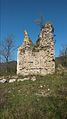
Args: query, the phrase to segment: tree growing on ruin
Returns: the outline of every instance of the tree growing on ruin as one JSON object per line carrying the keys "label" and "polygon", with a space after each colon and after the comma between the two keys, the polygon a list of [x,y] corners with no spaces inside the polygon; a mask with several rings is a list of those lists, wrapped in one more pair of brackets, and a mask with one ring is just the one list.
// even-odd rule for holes
{"label": "tree growing on ruin", "polygon": [[41,31],[43,27],[45,22],[44,19],[43,15],[42,17],[41,15],[40,18],[34,21],[37,26],[39,26],[39,27]]}

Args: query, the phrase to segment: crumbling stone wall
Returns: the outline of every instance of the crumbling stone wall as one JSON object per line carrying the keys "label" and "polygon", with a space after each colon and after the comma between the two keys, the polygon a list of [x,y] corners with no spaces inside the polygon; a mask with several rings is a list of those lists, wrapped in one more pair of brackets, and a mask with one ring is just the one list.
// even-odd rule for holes
{"label": "crumbling stone wall", "polygon": [[25,36],[23,44],[18,48],[17,64],[17,74],[20,75],[34,75],[32,74],[37,75],[37,74],[42,75],[51,74],[55,72],[55,67],[54,52],[54,38],[53,33],[54,35],[54,30],[53,26],[49,23],[45,24],[41,32],[38,40],[36,44],[34,46],[33,44],[29,37],[28,36],[27,32],[25,30]]}

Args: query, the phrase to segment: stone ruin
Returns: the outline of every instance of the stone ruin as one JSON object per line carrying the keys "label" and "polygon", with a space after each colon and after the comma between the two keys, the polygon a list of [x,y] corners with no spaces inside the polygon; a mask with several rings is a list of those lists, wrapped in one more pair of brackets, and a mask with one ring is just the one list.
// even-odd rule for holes
{"label": "stone ruin", "polygon": [[43,26],[43,27],[37,41],[36,40],[36,44],[33,44],[32,40],[29,37],[27,32],[25,30],[24,35],[25,37],[22,45],[18,48],[17,61],[17,74],[20,75],[40,75],[53,74],[55,71],[55,64],[54,49],[54,29],[52,25],[53,24],[47,23]]}

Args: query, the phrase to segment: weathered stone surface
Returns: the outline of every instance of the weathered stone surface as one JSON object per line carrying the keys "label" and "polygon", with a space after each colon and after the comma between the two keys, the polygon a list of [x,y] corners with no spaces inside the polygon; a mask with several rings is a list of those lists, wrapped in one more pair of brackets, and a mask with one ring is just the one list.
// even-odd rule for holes
{"label": "weathered stone surface", "polygon": [[30,79],[33,81],[37,80],[36,79],[36,77],[34,76]]}
{"label": "weathered stone surface", "polygon": [[16,79],[11,79],[10,78],[9,83],[12,83],[16,81]]}
{"label": "weathered stone surface", "polygon": [[21,81],[29,80],[29,76],[28,78],[19,79],[17,80],[18,82]]}
{"label": "weathered stone surface", "polygon": [[0,83],[4,83],[8,80],[5,79],[2,79],[1,78]]}
{"label": "weathered stone surface", "polygon": [[24,39],[23,45],[21,45],[18,49],[17,64],[17,74],[22,75],[36,75],[38,74],[45,75],[50,73],[51,74],[55,72],[55,68],[54,53],[54,43],[53,34],[53,30],[54,30],[51,24],[49,23],[47,23],[43,28],[40,34],[40,39],[38,45],[37,44],[35,45],[30,44],[28,34],[26,31],[25,36],[26,39]]}

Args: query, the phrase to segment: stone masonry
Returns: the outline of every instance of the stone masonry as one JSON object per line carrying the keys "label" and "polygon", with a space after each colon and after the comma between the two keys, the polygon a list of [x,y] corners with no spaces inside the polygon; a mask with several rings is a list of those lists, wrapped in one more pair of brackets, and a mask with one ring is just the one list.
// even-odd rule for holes
{"label": "stone masonry", "polygon": [[29,37],[27,32],[25,31],[24,33],[25,37],[22,45],[18,48],[17,63],[17,74],[20,75],[42,75],[51,74],[55,72],[55,66],[54,51],[54,29],[52,25],[53,24],[47,23],[46,23],[42,29],[40,34],[38,40],[37,39],[35,46],[32,42],[32,41]]}

